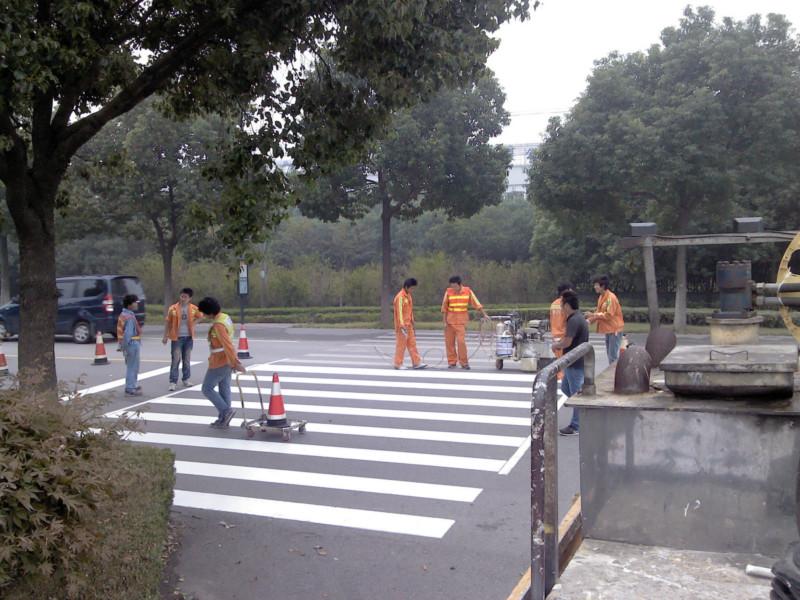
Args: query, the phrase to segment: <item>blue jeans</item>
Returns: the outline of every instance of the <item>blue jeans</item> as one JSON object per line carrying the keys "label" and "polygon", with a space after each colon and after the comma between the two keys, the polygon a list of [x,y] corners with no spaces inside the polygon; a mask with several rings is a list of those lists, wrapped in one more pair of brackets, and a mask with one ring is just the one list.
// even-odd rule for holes
{"label": "blue jeans", "polygon": [[138,381],[138,375],[140,363],[140,342],[137,340],[131,340],[128,345],[124,354],[126,369],[126,375],[125,392],[132,392],[137,389]]}
{"label": "blue jeans", "polygon": [[207,370],[202,386],[202,392],[212,403],[218,411],[220,420],[231,407],[231,380],[232,368],[227,365],[225,366]]}
{"label": "blue jeans", "polygon": [[[567,397],[571,397],[580,391],[584,382],[584,371],[583,367],[570,366],[564,369],[564,374],[561,385],[561,390]],[[578,408],[573,408],[572,418],[570,422],[570,426],[577,431],[579,428],[579,423]]]}
{"label": "blue jeans", "polygon": [[190,379],[191,373],[191,352],[193,348],[193,339],[188,335],[183,337],[178,337],[177,341],[171,341],[171,366],[169,379],[170,383],[177,383],[178,379],[179,364],[182,364],[182,381],[186,382]]}
{"label": "blue jeans", "polygon": [[605,343],[609,364],[616,362],[619,358],[619,354],[623,333],[619,332],[620,333],[609,333],[605,334]]}

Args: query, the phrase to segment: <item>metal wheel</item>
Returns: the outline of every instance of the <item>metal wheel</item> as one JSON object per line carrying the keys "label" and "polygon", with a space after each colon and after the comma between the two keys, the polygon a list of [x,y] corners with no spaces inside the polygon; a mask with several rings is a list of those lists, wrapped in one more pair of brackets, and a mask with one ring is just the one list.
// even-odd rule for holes
{"label": "metal wheel", "polygon": [[72,338],[75,343],[82,344],[89,343],[92,339],[92,334],[90,324],[84,321],[78,321],[73,327],[72,334]]}
{"label": "metal wheel", "polygon": [[286,442],[290,441],[291,437],[291,429],[283,429],[282,432],[282,439],[285,443]]}
{"label": "metal wheel", "polygon": [[299,426],[298,431],[301,434],[305,434],[306,430],[306,423],[304,423]]}
{"label": "metal wheel", "polygon": [[251,428],[247,428],[246,430],[246,434],[247,438],[253,438],[255,435],[255,431]]}
{"label": "metal wheel", "polygon": [[495,364],[495,366],[497,370],[501,370],[503,369],[504,361],[501,359],[496,359]]}

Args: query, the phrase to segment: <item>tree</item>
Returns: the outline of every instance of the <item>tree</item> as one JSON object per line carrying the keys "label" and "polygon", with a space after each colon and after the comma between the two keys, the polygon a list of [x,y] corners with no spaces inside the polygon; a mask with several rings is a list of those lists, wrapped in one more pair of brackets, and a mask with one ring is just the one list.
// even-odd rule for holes
{"label": "tree", "polygon": [[[544,141],[532,158],[529,192],[537,206],[560,222],[570,236],[587,232],[624,234],[628,221],[655,220],[661,232],[686,233],[718,230],[731,216],[733,206],[763,212],[777,229],[800,221],[792,207],[800,182],[800,135],[800,49],[784,16],[770,14],[764,23],[757,14],[740,23],[726,18],[717,26],[710,8],[686,9],[678,27],[664,29],[660,45],[624,57],[614,53],[596,63],[586,89],[565,120],[552,119]],[[685,327],[686,285],[686,249],[681,248],[676,257],[676,329]]]}
{"label": "tree", "polygon": [[511,158],[509,149],[489,143],[509,121],[508,114],[503,107],[504,95],[493,75],[488,75],[461,89],[444,90],[428,102],[395,114],[387,135],[374,144],[365,160],[312,183],[302,194],[300,208],[306,214],[330,221],[361,218],[375,205],[380,206],[382,263],[381,322],[386,327],[391,322],[392,267],[391,225],[394,218],[413,220],[426,211],[440,209],[450,217],[464,217],[477,213],[484,205],[500,202]]}
{"label": "tree", "polygon": [[43,0],[8,0],[0,13],[0,179],[7,188],[6,200],[20,241],[21,325],[19,353],[23,385],[40,379],[44,388],[55,390],[55,367],[52,341],[56,312],[54,211],[68,199],[58,189],[77,151],[108,123],[160,91],[168,108],[177,116],[222,111],[232,106],[244,106],[246,118],[226,153],[226,161],[211,174],[225,182],[213,214],[227,214],[218,234],[228,246],[249,245],[265,236],[261,217],[284,198],[286,180],[275,163],[289,147],[298,167],[354,158],[395,108],[411,105],[444,85],[473,80],[498,42],[489,35],[513,16],[526,17],[529,0],[411,0],[400,5],[384,0],[317,1],[217,0],[174,2]]}
{"label": "tree", "polygon": [[[214,164],[218,148],[224,145],[228,137],[229,124],[219,116],[196,117],[177,121],[166,117],[157,111],[154,102],[148,100],[134,110],[109,124],[87,146],[84,155],[89,154],[96,166],[92,175],[93,202],[112,218],[128,237],[153,240],[161,258],[164,276],[164,307],[173,301],[173,258],[178,246],[191,237],[213,232],[214,228],[204,219],[192,218],[195,212],[213,207],[221,189],[219,182],[206,178],[203,171]],[[121,163],[115,168],[116,159]]]}

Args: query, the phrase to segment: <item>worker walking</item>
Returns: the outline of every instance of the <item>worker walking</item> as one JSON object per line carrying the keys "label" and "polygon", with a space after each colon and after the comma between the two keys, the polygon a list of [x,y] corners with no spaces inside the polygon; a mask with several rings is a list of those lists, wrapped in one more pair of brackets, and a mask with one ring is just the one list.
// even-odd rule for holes
{"label": "worker walking", "polygon": [[594,278],[593,283],[595,292],[599,295],[596,312],[587,312],[585,316],[589,323],[595,323],[597,332],[605,335],[605,343],[609,364],[616,362],[619,357],[620,345],[622,341],[624,326],[624,320],[620,303],[617,297],[609,288],[609,278],[604,275]]}
{"label": "worker walking", "polygon": [[396,295],[393,302],[395,331],[396,335],[396,348],[394,360],[394,369],[401,369],[403,362],[406,348],[411,358],[413,369],[423,369],[428,366],[422,363],[421,357],[417,349],[414,325],[412,290],[418,283],[415,278],[409,278],[404,281],[403,288]]}
{"label": "worker walking", "polygon": [[238,359],[232,341],[234,330],[233,323],[230,317],[221,311],[220,303],[215,299],[210,297],[205,297],[198,304],[198,309],[204,315],[213,320],[208,334],[208,339],[210,352],[208,362],[208,368],[202,386],[202,392],[212,403],[218,411],[218,418],[209,425],[216,428],[227,428],[236,411],[231,407],[231,375],[233,370],[244,373],[246,370]]}
{"label": "worker walking", "polygon": [[445,330],[445,342],[448,364],[448,368],[453,369],[460,363],[462,369],[470,369],[465,339],[466,325],[469,319],[469,314],[468,310],[470,306],[481,312],[484,318],[489,318],[474,293],[469,287],[462,285],[462,278],[456,275],[450,278],[448,287],[445,291],[441,309]]}
{"label": "worker walking", "polygon": [[181,380],[184,387],[191,387],[191,356],[195,327],[195,320],[202,316],[197,306],[191,303],[193,290],[187,287],[181,290],[178,302],[169,307],[165,320],[164,332],[162,340],[163,345],[171,340],[171,366],[169,376],[169,390],[174,391],[177,386],[179,371],[179,366],[182,366]]}
{"label": "worker walking", "polygon": [[130,294],[123,297],[123,308],[118,318],[117,329],[118,348],[123,354],[126,366],[125,395],[130,396],[142,396],[141,388],[138,384],[138,375],[140,363],[141,326],[136,317],[135,312],[138,307],[138,296]]}

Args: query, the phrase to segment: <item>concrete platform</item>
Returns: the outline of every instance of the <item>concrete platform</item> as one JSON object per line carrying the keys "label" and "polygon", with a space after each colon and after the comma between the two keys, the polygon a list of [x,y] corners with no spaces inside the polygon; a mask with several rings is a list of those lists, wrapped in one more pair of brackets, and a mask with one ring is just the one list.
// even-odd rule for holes
{"label": "concrete platform", "polygon": [[645,600],[658,599],[681,600],[762,600],[769,597],[770,581],[745,575],[745,565],[750,564],[770,568],[775,560],[760,555],[725,554],[708,552],[678,550],[654,546],[645,546],[589,539],[584,541],[549,596],[547,600]]}

